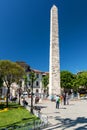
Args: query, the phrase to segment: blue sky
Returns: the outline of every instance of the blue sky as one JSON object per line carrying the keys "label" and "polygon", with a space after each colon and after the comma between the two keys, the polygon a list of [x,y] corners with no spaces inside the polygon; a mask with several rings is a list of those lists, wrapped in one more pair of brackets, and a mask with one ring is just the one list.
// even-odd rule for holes
{"label": "blue sky", "polygon": [[73,73],[77,73],[78,71],[87,70],[87,0],[0,0],[0,59],[15,61],[24,61],[31,66],[31,68],[37,69],[43,71],[49,71],[49,56],[50,34],[50,11],[51,7],[55,4],[58,8],[59,16],[59,30],[60,60],[60,69],[63,70],[67,70]]}

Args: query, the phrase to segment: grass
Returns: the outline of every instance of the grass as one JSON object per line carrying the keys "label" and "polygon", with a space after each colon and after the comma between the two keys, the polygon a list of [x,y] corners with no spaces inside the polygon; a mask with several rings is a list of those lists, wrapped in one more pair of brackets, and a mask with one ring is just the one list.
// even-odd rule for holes
{"label": "grass", "polygon": [[5,108],[4,104],[2,104],[1,106],[0,104],[0,109],[1,113],[0,111],[0,128],[7,127],[5,128],[12,126],[17,126],[28,123],[29,122],[33,121],[37,119],[39,119],[30,113],[29,112],[29,111],[25,109],[25,108],[20,106],[16,104],[9,104],[9,106],[8,110],[4,111],[1,111],[1,110]]}

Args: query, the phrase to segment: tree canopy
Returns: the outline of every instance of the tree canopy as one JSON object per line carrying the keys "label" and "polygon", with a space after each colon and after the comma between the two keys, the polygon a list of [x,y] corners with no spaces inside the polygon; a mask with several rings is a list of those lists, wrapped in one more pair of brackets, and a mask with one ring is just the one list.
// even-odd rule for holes
{"label": "tree canopy", "polygon": [[77,79],[79,87],[80,86],[85,86],[83,87],[87,88],[87,71],[81,71],[83,72],[79,72],[77,75]]}
{"label": "tree canopy", "polygon": [[7,99],[6,97],[7,101],[7,107],[8,105],[8,96],[10,89],[11,84],[14,82],[19,83],[20,79],[23,78],[24,73],[25,73],[23,68],[19,65],[16,63],[12,62],[8,60],[0,60],[0,74],[2,77],[3,81],[7,87],[8,88],[7,93]]}
{"label": "tree canopy", "polygon": [[73,85],[74,76],[71,72],[67,71],[61,71],[61,75],[60,73],[61,79],[61,87],[67,89],[72,89]]}
{"label": "tree canopy", "polygon": [[19,81],[21,77],[22,78],[24,73],[24,69],[17,64],[8,60],[1,60],[0,63],[0,74],[2,75],[3,79],[3,80],[6,84],[7,86],[14,82],[18,82],[18,79]]}
{"label": "tree canopy", "polygon": [[44,77],[43,75],[42,82],[44,90],[47,90],[47,87],[49,83],[49,75],[45,75]]}
{"label": "tree canopy", "polygon": [[61,71],[61,87],[67,89],[72,89],[76,91],[78,91],[78,90],[80,87],[85,88],[87,89],[87,71],[78,72],[77,74],[72,74],[71,72],[67,71]]}

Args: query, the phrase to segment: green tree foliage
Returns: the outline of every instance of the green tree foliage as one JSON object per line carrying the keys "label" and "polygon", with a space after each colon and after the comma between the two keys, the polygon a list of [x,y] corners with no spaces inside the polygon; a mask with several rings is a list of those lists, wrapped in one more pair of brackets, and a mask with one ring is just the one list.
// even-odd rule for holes
{"label": "green tree foliage", "polygon": [[77,75],[77,78],[78,86],[84,86],[84,88],[87,88],[87,71],[81,71],[83,72],[79,72]]}
{"label": "green tree foliage", "polygon": [[79,87],[79,83],[77,79],[77,75],[74,75],[74,77],[72,81],[72,88],[74,91],[78,91]]}
{"label": "green tree foliage", "polygon": [[85,87],[83,88],[87,88],[87,71],[78,72],[76,75],[71,73],[72,72],[66,71],[61,71],[61,87],[65,89],[73,89],[74,91],[78,91],[80,86]]}
{"label": "green tree foliage", "polygon": [[30,75],[29,79],[30,77],[30,81],[34,81],[33,82],[37,79],[34,72],[32,71],[29,73]]}
{"label": "green tree foliage", "polygon": [[67,71],[61,71],[61,75],[60,73],[61,79],[61,87],[65,89],[72,89],[73,87],[73,82],[75,78],[75,77],[71,72]]}
{"label": "green tree foliage", "polygon": [[24,73],[24,69],[21,67],[19,67],[21,66],[16,63],[12,62],[8,60],[0,60],[0,74],[1,74],[3,78],[3,82],[4,82],[8,89],[7,91],[6,102],[7,108],[8,106],[8,98],[10,90],[10,87],[13,82],[19,83],[20,79],[23,78]]}
{"label": "green tree foliage", "polygon": [[48,89],[49,79],[49,75],[45,75],[44,77],[43,75],[42,82],[44,90],[47,90]]}

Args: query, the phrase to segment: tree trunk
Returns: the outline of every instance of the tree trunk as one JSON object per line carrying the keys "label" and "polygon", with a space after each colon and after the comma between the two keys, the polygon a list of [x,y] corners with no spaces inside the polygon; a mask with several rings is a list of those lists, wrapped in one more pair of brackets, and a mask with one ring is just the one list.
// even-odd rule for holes
{"label": "tree trunk", "polygon": [[6,100],[6,107],[8,107],[8,99],[10,95],[9,96],[10,88],[11,87],[7,87],[7,91]]}
{"label": "tree trunk", "polygon": [[20,91],[19,93],[19,106],[20,104]]}
{"label": "tree trunk", "polygon": [[19,88],[19,106],[20,104],[20,100],[21,92],[21,88]]}
{"label": "tree trunk", "polygon": [[33,115],[33,92],[31,95],[31,112]]}

